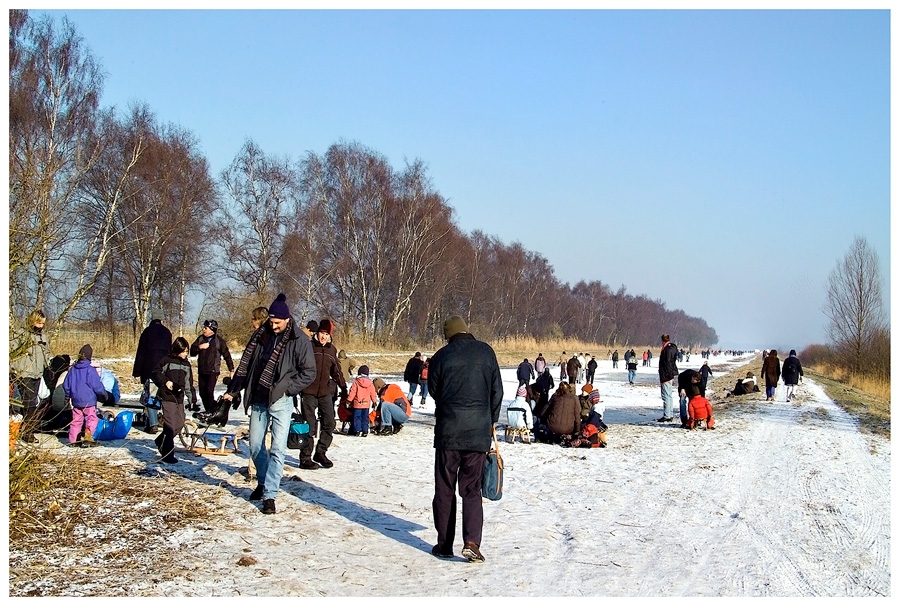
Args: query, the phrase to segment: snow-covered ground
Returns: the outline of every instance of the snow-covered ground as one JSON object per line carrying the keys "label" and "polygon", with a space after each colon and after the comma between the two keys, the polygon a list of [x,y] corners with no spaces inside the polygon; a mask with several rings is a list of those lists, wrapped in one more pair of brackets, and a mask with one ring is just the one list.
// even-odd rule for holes
{"label": "snow-covered ground", "polygon": [[[153,437],[135,430],[127,438],[90,451],[113,459],[138,460],[161,475],[178,474],[208,486],[219,508],[228,508],[227,523],[216,530],[185,528],[168,539],[173,548],[209,555],[212,566],[187,569],[181,579],[154,584],[134,577],[127,582],[142,595],[233,596],[885,596],[891,595],[890,440],[859,433],[856,423],[809,379],[802,382],[792,403],[784,403],[784,387],[779,385],[775,402],[764,402],[764,393],[744,396],[740,405],[716,413],[716,431],[685,431],[676,423],[656,423],[662,411],[656,367],[638,369],[638,385],[628,386],[623,362],[617,370],[601,360],[595,382],[605,403],[609,445],[606,449],[571,449],[539,444],[500,444],[506,475],[502,500],[484,502],[484,564],[471,564],[459,556],[447,562],[429,555],[436,536],[430,507],[433,494],[433,402],[430,398],[397,436],[359,438],[337,435],[329,454],[333,469],[297,470],[296,450],[290,452],[275,515],[261,515],[259,503],[246,500],[253,487],[238,471],[247,464],[247,444],[241,443],[242,454],[221,457],[181,454],[175,466],[156,464]],[[506,408],[516,393],[515,368],[503,369]],[[713,369],[738,366],[743,360],[721,357],[711,359]],[[249,566],[234,565],[244,555],[258,562]],[[697,357],[680,368],[697,367],[703,362]],[[232,424],[248,422],[241,412]],[[458,524],[456,554],[462,548]]]}

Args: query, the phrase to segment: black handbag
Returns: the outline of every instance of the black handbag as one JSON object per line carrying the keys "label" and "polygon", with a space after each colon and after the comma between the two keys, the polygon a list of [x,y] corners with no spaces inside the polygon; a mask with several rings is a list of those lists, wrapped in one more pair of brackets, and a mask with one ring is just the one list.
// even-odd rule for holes
{"label": "black handbag", "polygon": [[501,500],[503,488],[503,461],[499,451],[499,447],[495,429],[492,425],[492,430],[493,446],[487,456],[485,461],[482,482],[482,493],[483,497],[493,501]]}
{"label": "black handbag", "polygon": [[310,439],[309,434],[309,426],[300,413],[293,413],[289,429],[287,444],[287,448],[297,450],[304,448],[308,444]]}

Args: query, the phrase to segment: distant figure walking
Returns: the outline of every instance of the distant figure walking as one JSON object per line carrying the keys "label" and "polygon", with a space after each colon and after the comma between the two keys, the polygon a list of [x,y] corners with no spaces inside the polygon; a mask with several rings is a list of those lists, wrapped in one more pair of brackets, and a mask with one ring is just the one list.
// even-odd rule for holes
{"label": "distant figure walking", "polygon": [[765,357],[761,373],[765,379],[766,387],[766,401],[774,401],[775,390],[777,385],[778,380],[781,374],[781,369],[780,362],[775,349],[771,349]]}
{"label": "distant figure walking", "polygon": [[792,349],[789,354],[782,367],[782,378],[786,387],[786,401],[790,402],[792,400],[796,386],[801,381],[804,373],[800,362],[796,355],[796,351]]}

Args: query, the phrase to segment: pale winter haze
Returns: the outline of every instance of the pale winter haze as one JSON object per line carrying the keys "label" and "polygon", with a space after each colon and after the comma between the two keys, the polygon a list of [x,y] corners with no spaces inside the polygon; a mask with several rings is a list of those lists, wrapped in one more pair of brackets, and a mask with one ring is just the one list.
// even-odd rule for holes
{"label": "pale winter haze", "polygon": [[886,298],[890,291],[890,14],[888,10],[730,11],[580,11],[60,10],[49,13],[72,21],[107,73],[101,104],[125,110],[131,102],[146,102],[162,123],[172,122],[196,133],[215,177],[232,161],[248,137],[269,154],[300,159],[308,150],[320,154],[339,141],[356,141],[386,156],[396,168],[419,157],[427,164],[434,186],[456,211],[455,220],[466,232],[477,229],[545,256],[563,283],[598,280],[705,319],[719,334],[721,348],[797,348],[827,339],[822,308],[828,274],[858,235],[866,238],[880,257]]}
{"label": "pale winter haze", "polygon": [[[656,367],[639,367],[636,386],[628,386],[625,371],[602,359],[595,381],[605,407],[609,446],[604,449],[569,449],[543,444],[499,444],[505,467],[504,497],[496,502],[485,501],[484,564],[471,564],[462,558],[458,525],[454,561],[438,560],[429,554],[436,537],[432,519],[434,402],[429,399],[396,436],[357,438],[337,434],[328,455],[335,463],[333,469],[297,470],[296,451],[290,451],[275,515],[262,515],[259,504],[246,500],[253,487],[238,471],[247,465],[247,443],[240,442],[241,454],[223,456],[178,454],[179,463],[169,466],[157,463],[152,437],[134,429],[126,439],[105,443],[87,453],[139,468],[143,481],[166,483],[180,476],[196,483],[221,514],[212,523],[186,527],[164,537],[167,549],[178,550],[183,574],[156,584],[136,570],[113,575],[131,596],[410,596],[803,597],[891,596],[890,440],[867,434],[812,381],[803,380],[792,403],[785,402],[784,385],[778,385],[775,402],[764,402],[764,392],[741,397],[741,404],[715,412],[716,430],[687,432],[674,423],[657,423],[661,408]],[[65,588],[64,595],[123,595],[107,581],[99,588],[84,574]],[[504,411],[516,394],[515,368],[504,369]],[[744,361],[724,356],[711,359],[714,378]],[[248,423],[243,414],[234,414],[230,427]],[[707,392],[721,397],[724,386],[713,383]],[[45,434],[43,447],[52,447],[59,439]],[[700,367],[698,356],[681,368]],[[245,555],[256,563],[236,565]]]}

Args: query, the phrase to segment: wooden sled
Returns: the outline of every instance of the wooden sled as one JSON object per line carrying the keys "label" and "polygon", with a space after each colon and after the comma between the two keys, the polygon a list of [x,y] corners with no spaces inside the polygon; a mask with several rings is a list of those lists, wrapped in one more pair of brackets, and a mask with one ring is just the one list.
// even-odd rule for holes
{"label": "wooden sled", "polygon": [[[238,437],[235,432],[219,431],[211,431],[209,426],[199,426],[192,421],[186,420],[179,437],[185,448],[184,452],[189,452],[200,455],[206,454],[219,455],[237,454],[240,452],[237,441]],[[230,441],[231,448],[227,448]]]}

